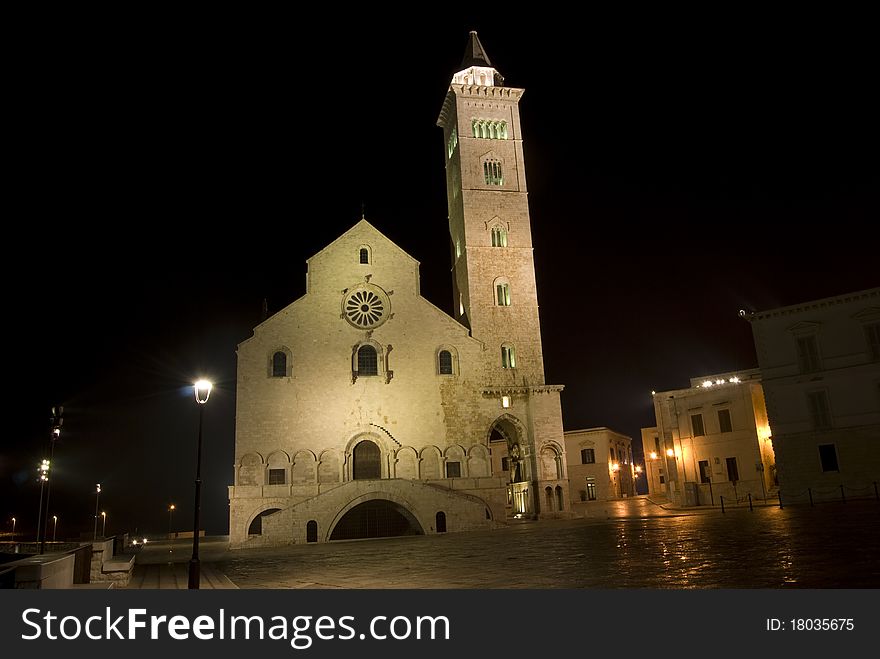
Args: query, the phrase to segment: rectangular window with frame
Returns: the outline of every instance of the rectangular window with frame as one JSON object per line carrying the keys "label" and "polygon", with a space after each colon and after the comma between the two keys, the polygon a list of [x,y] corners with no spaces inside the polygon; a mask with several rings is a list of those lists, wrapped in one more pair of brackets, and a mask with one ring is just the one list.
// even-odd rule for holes
{"label": "rectangular window with frame", "polygon": [[718,410],[718,417],[720,429],[720,433],[727,433],[732,432],[732,424],[730,412],[728,409]]}
{"label": "rectangular window with frame", "polygon": [[802,373],[810,373],[820,370],[820,364],[817,339],[815,335],[801,336],[797,338],[797,348],[799,368]]}
{"label": "rectangular window with frame", "polygon": [[810,415],[814,429],[828,429],[832,427],[830,408],[826,391],[821,390],[807,393]]}
{"label": "rectangular window with frame", "polygon": [[711,475],[710,468],[708,460],[700,460],[698,463],[699,468],[700,482],[703,483],[709,483],[711,479]]}
{"label": "rectangular window with frame", "polygon": [[655,436],[654,439],[655,447],[655,451],[659,457],[662,453],[660,446],[659,437]]}
{"label": "rectangular window with frame", "polygon": [[823,472],[839,471],[839,464],[835,444],[825,444],[818,446],[821,467]]}
{"label": "rectangular window with frame", "polygon": [[735,483],[739,481],[738,467],[736,457],[727,457],[726,461],[728,480]]}
{"label": "rectangular window with frame", "polygon": [[461,462],[446,462],[446,478],[461,478]]}
{"label": "rectangular window with frame", "polygon": [[585,448],[580,450],[581,456],[582,464],[595,464],[595,450],[592,448]]}
{"label": "rectangular window with frame", "polygon": [[586,493],[588,501],[592,501],[597,499],[597,495],[595,479],[596,478],[588,477],[586,479]]}
{"label": "rectangular window with frame", "polygon": [[285,485],[285,469],[281,468],[282,469],[268,469],[268,485]]}
{"label": "rectangular window with frame", "polygon": [[703,436],[705,435],[705,431],[702,414],[692,414],[691,417],[691,422],[693,434],[694,437]]}

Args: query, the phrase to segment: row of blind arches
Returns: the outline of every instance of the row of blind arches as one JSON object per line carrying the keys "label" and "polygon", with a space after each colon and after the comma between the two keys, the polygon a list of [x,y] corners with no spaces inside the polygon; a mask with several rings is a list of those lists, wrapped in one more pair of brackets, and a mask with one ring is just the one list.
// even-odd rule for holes
{"label": "row of blind arches", "polygon": [[[379,376],[379,365],[378,352],[374,346],[367,344],[359,347],[357,351],[357,372],[359,376]],[[272,357],[272,377],[277,378],[290,377],[291,373],[289,360],[286,352],[280,350],[275,352]],[[452,351],[443,349],[437,353],[437,370],[440,375],[455,375],[455,362]],[[515,348],[509,344],[502,344],[501,349],[501,363],[503,368],[516,368]]]}

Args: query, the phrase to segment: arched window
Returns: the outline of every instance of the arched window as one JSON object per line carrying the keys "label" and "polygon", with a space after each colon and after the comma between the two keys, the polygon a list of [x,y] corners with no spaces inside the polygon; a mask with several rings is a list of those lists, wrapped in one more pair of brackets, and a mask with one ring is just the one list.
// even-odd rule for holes
{"label": "arched window", "polygon": [[498,281],[496,284],[496,302],[498,306],[510,306],[511,302],[510,287],[509,283],[502,281]]}
{"label": "arched window", "polygon": [[516,360],[514,347],[510,345],[504,344],[501,348],[501,359],[503,368],[516,368]]}
{"label": "arched window", "polygon": [[501,226],[492,227],[491,234],[491,243],[492,247],[507,247],[507,231]]}
{"label": "arched window", "polygon": [[272,377],[287,377],[287,356],[285,352],[281,351],[278,351],[273,354],[272,363]]}
{"label": "arched window", "polygon": [[373,442],[365,439],[356,445],[353,452],[353,469],[352,478],[356,480],[365,479],[377,479],[381,478],[381,456],[379,447]]}
{"label": "arched window", "polygon": [[554,499],[552,490],[549,486],[545,488],[546,503],[548,512],[553,510]]}
{"label": "arched window", "polygon": [[378,357],[376,349],[370,345],[363,345],[358,349],[357,356],[357,371],[359,376],[374,376],[378,375]]}
{"label": "arched window", "polygon": [[447,350],[441,350],[438,355],[439,373],[443,375],[453,375],[453,360],[451,352]]}
{"label": "arched window", "polygon": [[484,161],[484,177],[486,185],[503,185],[502,163],[499,160],[492,159]]}
{"label": "arched window", "polygon": [[316,520],[311,520],[307,523],[306,530],[306,543],[313,543],[318,541],[318,526]]}
{"label": "arched window", "polygon": [[562,511],[564,508],[564,499],[563,490],[560,485],[555,488],[556,498],[557,498],[558,510]]}
{"label": "arched window", "polygon": [[361,247],[359,250],[359,264],[370,264],[369,254],[369,250],[365,247]]}
{"label": "arched window", "polygon": [[446,528],[446,516],[444,511],[440,511],[436,513],[435,520],[435,525],[437,533],[445,533],[447,529]]}

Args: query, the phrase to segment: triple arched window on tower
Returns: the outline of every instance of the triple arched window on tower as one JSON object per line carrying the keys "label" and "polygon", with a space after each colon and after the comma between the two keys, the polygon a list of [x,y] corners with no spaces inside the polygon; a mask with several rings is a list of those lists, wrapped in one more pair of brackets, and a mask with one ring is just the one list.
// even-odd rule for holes
{"label": "triple arched window on tower", "polygon": [[472,125],[473,137],[487,139],[508,139],[508,127],[506,121],[479,119],[472,119]]}
{"label": "triple arched window on tower", "polygon": [[503,181],[502,162],[496,158],[489,158],[483,161],[483,169],[485,184],[488,185],[503,185]]}
{"label": "triple arched window on tower", "polygon": [[491,228],[491,247],[507,247],[507,232],[504,227],[500,225],[496,225]]}

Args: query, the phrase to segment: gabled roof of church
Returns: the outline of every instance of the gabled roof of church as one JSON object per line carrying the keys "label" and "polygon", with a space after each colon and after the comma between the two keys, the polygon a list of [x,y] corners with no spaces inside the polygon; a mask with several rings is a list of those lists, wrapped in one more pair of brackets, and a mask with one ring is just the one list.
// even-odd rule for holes
{"label": "gabled roof of church", "polygon": [[363,218],[322,249],[307,259],[306,262],[310,262],[318,256],[332,249],[335,244],[339,242],[349,234],[361,228],[365,227],[395,248],[401,254],[418,265],[419,261],[413,257],[364,218]]}
{"label": "gabled roof of church", "polygon": [[460,68],[465,69],[474,66],[492,67],[493,66],[480,41],[476,31],[470,31],[469,38]]}

